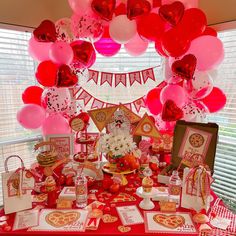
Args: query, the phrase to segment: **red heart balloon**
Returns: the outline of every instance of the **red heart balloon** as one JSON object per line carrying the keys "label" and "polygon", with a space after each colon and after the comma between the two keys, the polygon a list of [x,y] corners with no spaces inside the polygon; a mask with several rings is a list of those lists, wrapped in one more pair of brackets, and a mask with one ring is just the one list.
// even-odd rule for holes
{"label": "red heart balloon", "polygon": [[193,76],[196,68],[197,59],[196,58],[193,54],[190,54],[186,55],[180,60],[175,61],[172,65],[172,71],[179,76],[180,76],[185,79],[188,80],[192,79]]}
{"label": "red heart balloon", "polygon": [[124,15],[128,14],[125,12],[127,12],[126,9],[126,4],[122,3],[121,3],[115,8],[114,12],[115,16]]}
{"label": "red heart balloon", "polygon": [[110,21],[112,18],[115,8],[116,4],[116,0],[93,0],[91,4],[91,6],[94,12],[96,13],[102,18],[108,21]]}
{"label": "red heart balloon", "polygon": [[175,102],[171,100],[167,100],[163,106],[162,115],[162,120],[164,121],[169,121],[167,122],[174,121],[181,119],[183,116],[183,112],[175,103]]}
{"label": "red heart balloon", "polygon": [[149,13],[151,10],[151,3],[146,0],[128,0],[127,5],[127,15],[130,20],[134,19],[135,17],[143,15]]}
{"label": "red heart balloon", "polygon": [[159,14],[161,17],[172,25],[174,26],[178,24],[182,18],[184,14],[184,6],[182,2],[177,1],[171,4],[162,5],[159,9]]}
{"label": "red heart balloon", "polygon": [[49,20],[43,20],[40,25],[33,31],[33,34],[36,40],[40,42],[55,42],[56,40],[56,30],[55,26],[53,22]]}
{"label": "red heart balloon", "polygon": [[69,66],[64,64],[65,65],[61,65],[59,68],[57,76],[57,87],[70,87],[76,85],[78,81],[77,75],[73,73]]}

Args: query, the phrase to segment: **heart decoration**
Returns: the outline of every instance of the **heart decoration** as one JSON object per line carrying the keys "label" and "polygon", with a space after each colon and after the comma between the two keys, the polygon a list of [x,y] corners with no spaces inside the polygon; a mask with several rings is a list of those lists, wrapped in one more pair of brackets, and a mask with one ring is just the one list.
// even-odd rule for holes
{"label": "heart decoration", "polygon": [[196,57],[192,54],[187,54],[189,55],[186,55],[180,60],[175,61],[172,65],[172,71],[177,75],[183,78],[184,79],[188,80],[192,79],[196,68],[197,61]]}
{"label": "heart decoration", "polygon": [[160,17],[161,17],[172,25],[174,26],[178,24],[182,18],[184,14],[184,10],[185,10],[184,6],[182,2],[176,1],[171,4],[167,4],[163,5],[159,8],[159,13]]}
{"label": "heart decoration", "polygon": [[114,12],[115,16],[124,15],[128,14],[125,12],[127,12],[126,9],[126,4],[122,3],[121,3],[115,8]]}
{"label": "heart decoration", "polygon": [[94,12],[98,14],[99,16],[105,20],[110,21],[112,18],[115,8],[116,4],[116,0],[93,0],[91,6]]}
{"label": "heart decoration", "polygon": [[109,214],[104,214],[102,217],[103,222],[106,223],[113,223],[117,221],[119,219],[115,216],[113,216]]}
{"label": "heart decoration", "polygon": [[119,227],[118,225],[118,230],[123,233],[127,233],[127,232],[131,231],[131,227],[127,226],[120,225]]}
{"label": "heart decoration", "polygon": [[57,82],[56,86],[59,87],[70,87],[76,85],[78,81],[76,74],[74,74],[69,66],[64,64],[60,66],[57,75]]}
{"label": "heart decoration", "polygon": [[171,229],[176,229],[178,227],[182,226],[185,222],[185,218],[183,216],[179,215],[169,215],[161,214],[157,214],[153,216],[153,219],[156,223],[160,224],[165,227]]}
{"label": "heart decoration", "polygon": [[130,20],[131,20],[137,17],[137,16],[141,16],[141,15],[149,13],[151,10],[151,5],[149,1],[145,0],[128,0],[127,5],[127,15]]}
{"label": "heart decoration", "polygon": [[56,29],[55,25],[52,21],[48,20],[45,20],[41,22],[41,23],[33,32],[34,37],[37,41],[42,42],[55,42],[57,38],[56,35]]}
{"label": "heart decoration", "polygon": [[183,113],[182,109],[181,109],[176,105],[174,101],[170,100],[168,100],[164,103],[162,113],[162,120],[165,121],[169,122],[171,121],[175,121],[181,119],[183,117]]}

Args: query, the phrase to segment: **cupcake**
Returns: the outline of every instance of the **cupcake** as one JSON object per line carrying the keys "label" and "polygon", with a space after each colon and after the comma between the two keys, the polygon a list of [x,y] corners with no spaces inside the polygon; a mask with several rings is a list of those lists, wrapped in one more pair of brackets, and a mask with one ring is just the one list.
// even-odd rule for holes
{"label": "cupcake", "polygon": [[143,173],[145,177],[143,178],[142,183],[142,187],[144,192],[146,193],[150,193],[152,189],[153,185],[153,181],[151,177],[150,177],[152,174],[152,172],[150,168],[148,167],[144,169]]}

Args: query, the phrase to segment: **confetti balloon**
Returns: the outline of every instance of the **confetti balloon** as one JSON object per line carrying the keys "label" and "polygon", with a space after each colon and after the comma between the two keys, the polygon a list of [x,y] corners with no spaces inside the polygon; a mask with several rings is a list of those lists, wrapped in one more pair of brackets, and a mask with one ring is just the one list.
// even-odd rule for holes
{"label": "confetti balloon", "polygon": [[73,41],[74,40],[74,36],[71,29],[71,19],[69,18],[63,18],[61,19],[60,19],[55,23],[57,38],[60,41],[64,41],[69,43]]}

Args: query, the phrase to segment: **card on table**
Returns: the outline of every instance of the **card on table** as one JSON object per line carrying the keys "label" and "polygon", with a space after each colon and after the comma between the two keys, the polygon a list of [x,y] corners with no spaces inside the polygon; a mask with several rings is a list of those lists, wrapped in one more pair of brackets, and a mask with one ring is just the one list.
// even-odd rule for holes
{"label": "card on table", "polygon": [[188,235],[196,233],[197,231],[191,217],[190,213],[185,212],[167,213],[160,212],[156,211],[146,211],[144,212],[145,218],[145,232],[148,233],[169,233],[169,234],[173,233],[180,234],[184,234]]}
{"label": "card on table", "polygon": [[87,210],[75,209],[66,210],[52,209],[42,209],[40,213],[39,220],[39,225],[30,229],[32,231],[74,231],[83,232],[85,231],[85,227],[88,215],[88,211]]}
{"label": "card on table", "polygon": [[35,209],[30,209],[32,210],[27,210],[19,212],[17,212],[15,218],[13,228],[13,230],[20,230],[35,226],[37,226],[39,223],[39,210]]}
{"label": "card on table", "polygon": [[122,224],[126,226],[126,225],[130,225],[141,224],[144,222],[143,218],[140,212],[137,207],[138,206],[132,205],[128,206],[126,206],[116,207],[118,213],[121,220]]}

